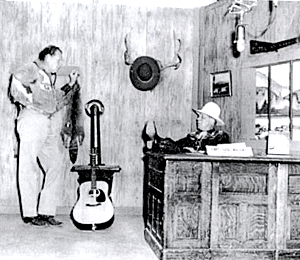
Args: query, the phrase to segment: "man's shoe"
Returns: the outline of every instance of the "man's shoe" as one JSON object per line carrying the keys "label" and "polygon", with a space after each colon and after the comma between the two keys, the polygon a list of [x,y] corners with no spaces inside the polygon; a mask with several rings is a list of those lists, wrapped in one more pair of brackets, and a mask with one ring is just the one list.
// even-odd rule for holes
{"label": "man's shoe", "polygon": [[47,216],[48,218],[47,217],[47,222],[51,225],[58,226],[62,225],[62,222],[55,219],[54,216]]}
{"label": "man's shoe", "polygon": [[145,144],[144,151],[153,151],[154,145],[155,144],[162,138],[158,135],[156,126],[154,121],[148,121],[145,125],[143,130],[142,133],[142,138]]}
{"label": "man's shoe", "polygon": [[31,222],[31,224],[35,225],[36,226],[47,226],[48,224],[48,222],[47,221],[43,219],[41,215],[37,215],[39,216],[34,217]]}
{"label": "man's shoe", "polygon": [[35,217],[24,217],[23,220],[24,223],[27,224],[31,223],[34,218]]}
{"label": "man's shoe", "polygon": [[61,221],[57,221],[54,217],[55,216],[47,215],[39,215],[39,217],[49,225],[59,226],[63,224],[62,223]]}

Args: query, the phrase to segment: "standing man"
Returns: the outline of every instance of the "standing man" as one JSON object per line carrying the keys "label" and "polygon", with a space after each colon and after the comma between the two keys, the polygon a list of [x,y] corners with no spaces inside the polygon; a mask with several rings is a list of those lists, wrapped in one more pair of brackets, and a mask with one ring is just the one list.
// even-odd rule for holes
{"label": "standing man", "polygon": [[[61,88],[55,88],[56,73],[61,66],[62,60],[62,53],[61,48],[51,45],[40,52],[37,60],[31,63],[25,65],[18,69],[12,74],[10,88],[10,95],[20,110],[17,121],[17,130],[19,139],[18,181],[23,221],[37,226],[56,225],[61,225],[62,223],[54,218],[56,213],[56,208],[58,203],[59,187],[62,175],[63,156],[59,148],[59,142],[61,142],[60,132],[62,128],[63,113],[62,108],[70,102],[72,94],[78,87],[77,80],[79,75],[77,71],[72,71],[70,75],[70,82]],[[42,188],[39,179],[42,171],[44,177]]]}

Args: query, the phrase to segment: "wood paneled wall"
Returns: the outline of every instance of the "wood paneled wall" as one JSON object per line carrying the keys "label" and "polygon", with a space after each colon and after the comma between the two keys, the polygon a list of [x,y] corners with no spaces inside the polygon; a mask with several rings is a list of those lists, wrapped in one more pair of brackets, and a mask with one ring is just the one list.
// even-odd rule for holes
{"label": "wood paneled wall", "polygon": [[[231,14],[225,15],[229,7],[232,3],[232,0],[221,0],[209,6],[200,9],[200,60],[198,98],[199,104],[213,100],[221,106],[222,110],[221,118],[226,122],[225,130],[229,132],[233,142],[245,141],[252,145],[256,145],[254,140],[255,122],[255,109],[256,91],[254,66],[261,66],[300,58],[299,45],[293,45],[280,49],[276,52],[272,52],[255,54],[250,54],[250,40],[264,41],[273,43],[293,38],[298,37],[300,33],[299,29],[300,5],[300,1],[279,1],[277,8],[271,7],[272,1],[268,1],[258,0],[258,5],[254,7],[251,11],[245,14],[243,23],[246,25],[246,46],[244,51],[238,56],[233,55],[233,35],[237,21],[237,15]],[[232,97],[210,98],[210,73],[226,70],[231,70],[232,74]]]}
{"label": "wood paneled wall", "polygon": [[[8,82],[11,71],[24,63],[34,60],[41,49],[50,43],[61,47],[67,67],[74,65],[81,67],[81,80],[83,104],[92,99],[100,99],[106,108],[101,118],[102,163],[121,165],[121,173],[115,173],[112,196],[116,207],[141,207],[143,186],[143,144],[141,133],[145,123],[149,120],[155,120],[160,135],[180,138],[190,131],[194,120],[191,110],[197,97],[198,72],[199,9],[186,9],[158,8],[102,5],[98,4],[27,2],[10,2],[0,1],[0,30],[0,64],[1,68],[0,81],[1,86],[0,99],[0,115],[1,119],[0,138],[0,212],[15,212],[19,205],[16,181],[17,160],[14,156],[17,148],[14,133],[16,110],[7,97]],[[174,58],[175,47],[173,33],[181,40],[180,54],[183,60],[179,69],[168,68],[162,71],[162,80],[154,90],[145,92],[135,89],[129,80],[129,67],[124,62],[124,39],[127,33],[133,59],[146,54],[166,64]],[[61,191],[62,200],[60,206],[69,209],[76,202],[77,174],[69,171],[71,166],[66,157],[66,166]],[[79,151],[79,156],[76,164],[89,164],[89,130],[90,124],[89,117],[85,116],[85,126],[86,138]]]}

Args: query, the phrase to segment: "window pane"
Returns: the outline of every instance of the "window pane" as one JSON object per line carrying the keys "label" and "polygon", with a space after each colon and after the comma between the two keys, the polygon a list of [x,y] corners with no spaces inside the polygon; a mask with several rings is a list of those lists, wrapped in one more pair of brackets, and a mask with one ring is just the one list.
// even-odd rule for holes
{"label": "window pane", "polygon": [[257,68],[256,71],[256,109],[255,128],[256,126],[255,135],[256,139],[265,139],[268,133],[268,71],[269,71],[268,67],[263,67],[261,68]]}
{"label": "window pane", "polygon": [[[268,134],[269,130],[289,133],[290,120],[289,116],[290,104],[290,63],[286,63],[282,64],[272,65],[256,69],[256,117],[255,121],[256,129],[256,139],[264,139]],[[300,102],[299,104],[299,127],[300,125]],[[299,139],[300,137],[300,126],[299,128]],[[300,93],[300,84],[298,88]],[[270,85],[270,91],[267,90]],[[300,67],[300,61],[298,65]]]}
{"label": "window pane", "polygon": [[293,91],[292,100],[293,118],[293,123],[292,140],[296,141],[300,141],[300,61],[295,61],[297,62],[293,62]]}
{"label": "window pane", "polygon": [[271,87],[270,98],[271,102],[270,111],[271,120],[270,125],[270,130],[284,132],[289,132],[289,126],[290,122],[289,117],[289,112],[290,102],[289,97],[290,67],[290,63],[283,63],[285,64],[274,65],[270,66],[271,72]]}

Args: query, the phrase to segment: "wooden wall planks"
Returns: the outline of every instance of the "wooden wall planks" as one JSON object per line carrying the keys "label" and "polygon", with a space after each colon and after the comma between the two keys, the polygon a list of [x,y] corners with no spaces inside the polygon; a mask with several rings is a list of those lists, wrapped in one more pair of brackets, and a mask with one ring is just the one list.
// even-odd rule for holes
{"label": "wooden wall planks", "polygon": [[[199,19],[198,10],[164,8],[102,5],[97,4],[30,2],[2,2],[1,7],[0,25],[2,25],[0,47],[0,64],[2,71],[0,78],[1,89],[0,96],[0,112],[1,120],[0,137],[1,141],[0,148],[0,209],[8,210],[18,208],[18,200],[16,186],[16,158],[14,158],[14,120],[16,112],[7,95],[8,81],[11,71],[24,63],[34,60],[41,49],[48,44],[61,46],[67,67],[73,65],[81,67],[81,80],[83,104],[92,99],[100,99],[106,108],[101,118],[102,152],[102,162],[106,164],[119,164],[123,171],[115,174],[112,197],[117,207],[142,207],[143,172],[142,153],[143,143],[141,137],[141,132],[146,121],[155,119],[160,135],[179,138],[185,135],[191,128],[193,116],[191,112],[193,95],[198,76],[198,51],[195,55],[194,50],[198,48],[198,41],[194,39],[193,34],[199,23],[193,19]],[[129,66],[125,65],[123,56],[125,51],[124,38],[129,33],[133,59],[143,55],[147,55],[159,60],[164,64],[169,63],[174,57],[175,48],[173,38],[173,30],[182,42],[180,53],[183,61],[179,69],[168,68],[162,72],[162,80],[156,88],[149,92],[141,92],[133,87],[129,78]],[[75,203],[77,183],[76,173],[69,173],[71,164],[66,162],[61,194],[62,198],[61,207],[70,207]],[[89,164],[89,118],[85,115],[85,124],[86,138],[79,152],[77,164]]]}
{"label": "wooden wall planks", "polygon": [[[250,40],[270,42],[277,42],[299,36],[299,29],[300,3],[297,1],[279,1],[278,6],[270,11],[270,1],[258,1],[258,5],[253,7],[251,11],[245,14],[243,22],[246,26],[246,42],[245,49],[237,58],[233,54],[233,41],[232,34],[234,33],[238,15],[229,14],[225,15],[232,2],[231,0],[224,0],[200,9],[200,47],[202,51],[200,53],[200,68],[198,101],[200,102],[199,106],[209,101],[214,101],[222,107],[222,112],[221,117],[226,123],[225,130],[229,132],[233,142],[244,141],[249,141],[252,146],[254,137],[255,125],[254,121],[256,88],[255,84],[254,67],[274,63],[300,58],[299,47],[297,44],[281,49],[276,52],[263,53],[252,55],[250,53]],[[209,77],[212,72],[231,70],[232,74],[232,97],[211,98]]]}

